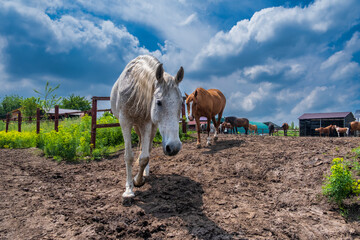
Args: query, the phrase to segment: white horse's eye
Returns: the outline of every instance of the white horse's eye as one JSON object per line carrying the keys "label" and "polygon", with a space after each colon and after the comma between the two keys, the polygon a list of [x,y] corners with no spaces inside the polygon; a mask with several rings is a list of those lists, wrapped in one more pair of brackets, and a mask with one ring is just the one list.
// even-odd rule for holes
{"label": "white horse's eye", "polygon": [[159,100],[157,100],[156,103],[158,106],[162,106],[162,102]]}

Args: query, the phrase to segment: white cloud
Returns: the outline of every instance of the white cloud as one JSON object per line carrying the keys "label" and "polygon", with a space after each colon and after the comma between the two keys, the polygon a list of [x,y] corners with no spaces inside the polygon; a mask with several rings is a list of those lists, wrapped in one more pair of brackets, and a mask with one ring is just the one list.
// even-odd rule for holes
{"label": "white cloud", "polygon": [[360,67],[358,63],[352,61],[353,55],[356,51],[357,53],[360,49],[360,43],[359,32],[356,32],[352,37],[346,44],[344,49],[333,54],[325,61],[321,65],[321,70],[328,71],[332,71],[331,78],[333,80],[339,80],[346,79],[350,77],[355,75],[360,74]]}
{"label": "white cloud", "polygon": [[[359,4],[354,0],[344,1],[320,0],[304,8],[296,7],[292,8],[276,7],[264,9],[254,14],[250,20],[241,20],[228,32],[221,31],[211,38],[208,44],[199,52],[195,58],[195,69],[199,67],[207,58],[216,56],[223,57],[235,56],[241,53],[248,48],[254,48],[254,54],[262,54],[261,49],[261,44],[272,42],[277,42],[282,43],[283,47],[287,46],[296,47],[299,43],[303,48],[307,43],[303,43],[305,35],[314,36],[309,38],[309,41],[313,40],[328,32],[334,31],[335,34],[338,29],[350,28],[354,20],[358,19],[358,13],[360,10]],[[288,41],[284,41],[283,37],[288,38]]]}
{"label": "white cloud", "polygon": [[192,14],[187,18],[178,25],[180,26],[185,26],[190,24],[197,20],[197,15],[198,14],[194,13]]}
{"label": "white cloud", "polygon": [[314,89],[308,94],[291,110],[291,114],[296,115],[300,115],[315,107],[316,103],[321,99],[326,96],[326,92],[328,89],[328,87],[322,86],[321,87],[317,87]]}
{"label": "white cloud", "polygon": [[304,66],[296,61],[292,60],[284,61],[276,61],[273,59],[268,59],[266,64],[262,65],[257,65],[249,67],[245,67],[244,70],[244,76],[245,76],[251,79],[255,79],[262,75],[262,74],[266,74],[270,76],[272,76],[284,73],[288,79],[294,76],[298,76],[298,75],[303,73],[304,71]]}
{"label": "white cloud", "polygon": [[230,98],[228,102],[230,103],[230,108],[238,108],[240,104],[241,109],[247,112],[249,112],[255,109],[257,103],[262,101],[267,97],[268,97],[270,92],[272,88],[272,84],[267,82],[258,85],[258,87],[256,91],[252,91],[251,93],[247,95],[242,92],[233,92],[230,96]]}

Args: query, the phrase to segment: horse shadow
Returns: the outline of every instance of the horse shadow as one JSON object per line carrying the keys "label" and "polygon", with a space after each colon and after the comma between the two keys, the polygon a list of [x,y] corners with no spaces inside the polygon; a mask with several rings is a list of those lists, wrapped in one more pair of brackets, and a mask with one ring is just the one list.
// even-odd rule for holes
{"label": "horse shadow", "polygon": [[136,193],[135,204],[143,209],[146,214],[150,214],[159,219],[167,219],[173,217],[179,217],[184,221],[185,226],[193,237],[200,239],[233,239],[233,236],[220,227],[206,216],[203,211],[203,205],[202,194],[204,193],[201,184],[187,177],[173,174],[171,175],[167,175],[149,176],[147,181],[152,187],[146,191]]}
{"label": "horse shadow", "polygon": [[220,151],[231,148],[238,147],[239,147],[245,143],[245,140],[218,140],[209,147],[208,151],[205,151],[202,153],[207,154],[213,154]]}

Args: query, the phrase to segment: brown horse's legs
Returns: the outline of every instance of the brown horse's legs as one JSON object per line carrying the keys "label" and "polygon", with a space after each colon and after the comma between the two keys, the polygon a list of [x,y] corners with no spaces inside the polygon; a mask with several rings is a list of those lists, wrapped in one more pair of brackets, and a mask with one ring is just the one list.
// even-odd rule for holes
{"label": "brown horse's legs", "polygon": [[214,138],[215,142],[218,138],[217,135],[219,132],[218,133],[219,129],[219,125],[220,125],[219,121],[216,121],[215,119],[215,115],[213,118],[212,116],[212,120],[214,124],[215,129]]}
{"label": "brown horse's legs", "polygon": [[207,117],[207,136],[208,134],[207,139],[207,143],[206,144],[207,146],[211,145],[211,139],[209,135],[210,135],[210,127],[211,121],[209,117]]}
{"label": "brown horse's legs", "polygon": [[200,121],[199,117],[195,117],[197,132],[197,148],[200,148],[201,147],[200,132],[201,131],[200,126]]}

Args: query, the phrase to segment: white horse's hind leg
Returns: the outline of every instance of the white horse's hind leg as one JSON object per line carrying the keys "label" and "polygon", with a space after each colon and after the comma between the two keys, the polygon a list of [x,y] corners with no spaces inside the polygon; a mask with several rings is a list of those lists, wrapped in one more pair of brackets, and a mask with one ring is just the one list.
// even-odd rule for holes
{"label": "white horse's hind leg", "polygon": [[144,171],[148,165],[149,159],[149,150],[152,125],[151,123],[148,123],[141,129],[140,130],[142,138],[141,153],[139,157],[139,171],[137,175],[135,176],[134,180],[134,184],[136,187],[140,187],[145,183],[145,179],[143,177]]}
{"label": "white horse's hind leg", "polygon": [[126,189],[122,196],[125,198],[134,197],[135,195],[133,191],[133,187],[132,172],[132,167],[134,158],[131,143],[131,132],[132,124],[125,118],[120,115],[119,119],[122,130],[123,135],[125,144],[125,153],[124,157],[126,166]]}

